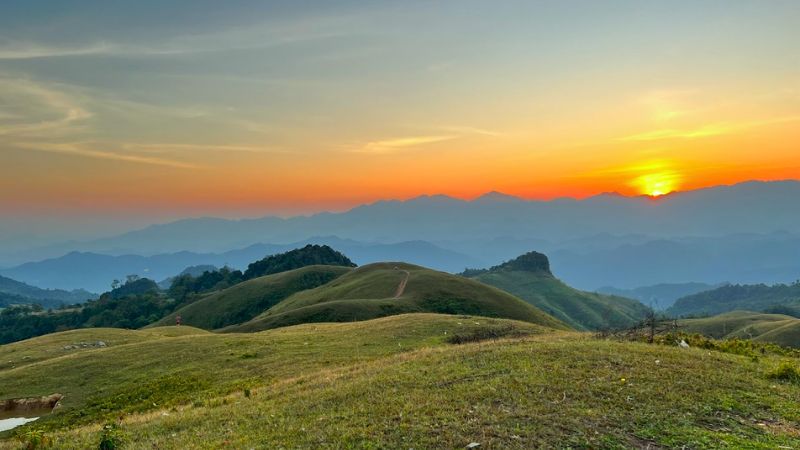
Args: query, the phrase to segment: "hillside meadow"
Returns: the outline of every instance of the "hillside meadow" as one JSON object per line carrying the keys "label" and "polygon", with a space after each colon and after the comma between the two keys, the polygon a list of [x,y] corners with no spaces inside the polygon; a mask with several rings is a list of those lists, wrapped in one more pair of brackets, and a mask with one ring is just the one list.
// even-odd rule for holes
{"label": "hillside meadow", "polygon": [[[96,448],[106,423],[114,423],[114,434],[131,449],[236,448],[461,448],[476,442],[483,448],[780,448],[796,448],[800,442],[800,380],[774,374],[779,366],[797,365],[797,359],[769,355],[753,358],[700,349],[600,340],[589,334],[559,331],[524,322],[468,316],[407,314],[354,323],[302,325],[249,334],[215,334],[185,327],[169,327],[119,333],[115,330],[83,330],[47,336],[0,347],[3,360],[17,363],[0,369],[0,397],[64,393],[63,407],[51,416],[16,430],[22,441],[7,432],[0,448],[18,448],[31,433],[43,433],[55,448]],[[107,340],[106,348],[63,350],[69,342]]]}

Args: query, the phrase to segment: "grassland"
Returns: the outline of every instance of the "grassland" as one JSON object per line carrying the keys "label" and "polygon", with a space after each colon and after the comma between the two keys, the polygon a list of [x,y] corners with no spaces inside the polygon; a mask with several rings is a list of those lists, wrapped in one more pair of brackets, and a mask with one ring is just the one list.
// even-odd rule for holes
{"label": "grassland", "polygon": [[[320,287],[296,293],[253,319],[243,324],[226,328],[227,332],[251,332],[303,323],[322,322],[338,322],[364,320],[396,314],[426,312],[507,318],[529,322],[553,328],[567,328],[564,324],[512,295],[479,282],[405,263],[377,263],[358,268]],[[398,292],[398,286],[404,285],[402,292]]]}
{"label": "grassland", "polygon": [[768,342],[784,346],[800,348],[800,319],[790,316],[778,314],[769,314],[744,311],[735,311],[707,318],[691,319],[683,319],[678,322],[682,330],[689,332],[697,333],[717,338],[732,338],[751,339],[758,342]]}
{"label": "grassland", "polygon": [[[63,355],[57,350],[70,339],[101,340],[105,330],[80,330],[98,335],[38,338],[16,344],[12,354],[41,354],[36,362],[0,370],[0,397],[65,393],[63,410],[22,429],[44,429],[58,448],[95,448],[103,421],[126,413],[119,424],[132,449],[235,448],[462,448],[475,441],[483,448],[797,448],[800,443],[800,384],[768,377],[780,362],[797,365],[798,361],[770,356],[758,359],[702,350],[592,339],[588,334],[558,332],[528,323],[475,317],[410,314],[353,323],[304,325],[250,334],[214,334],[193,330],[147,330],[127,337],[131,341]],[[451,344],[453,336],[482,336],[487,329],[517,337],[458,345]],[[0,441],[0,448],[17,448],[17,441]]]}
{"label": "grassland", "polygon": [[510,270],[501,269],[478,274],[474,279],[507,291],[578,330],[616,329],[629,327],[641,321],[649,309],[638,301],[621,297],[580,291],[565,284],[547,272],[538,271]]}
{"label": "grassland", "polygon": [[348,267],[320,265],[313,265],[297,269],[252,279],[223,290],[208,294],[158,321],[155,326],[174,325],[177,316],[181,315],[182,323],[210,330],[248,321],[297,292],[323,285],[352,270]]}

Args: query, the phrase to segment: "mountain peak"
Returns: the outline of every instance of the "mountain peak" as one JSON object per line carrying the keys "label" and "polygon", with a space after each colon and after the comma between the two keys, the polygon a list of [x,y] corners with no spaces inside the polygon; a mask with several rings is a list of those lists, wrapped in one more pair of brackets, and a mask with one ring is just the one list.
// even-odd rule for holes
{"label": "mountain peak", "polygon": [[541,253],[535,251],[531,251],[516,258],[489,269],[491,271],[507,270],[508,271],[521,271],[541,273],[552,276],[548,257]]}
{"label": "mountain peak", "polygon": [[506,202],[511,202],[522,201],[522,199],[518,197],[497,191],[491,191],[486,193],[485,193],[475,199],[474,201],[483,201]]}

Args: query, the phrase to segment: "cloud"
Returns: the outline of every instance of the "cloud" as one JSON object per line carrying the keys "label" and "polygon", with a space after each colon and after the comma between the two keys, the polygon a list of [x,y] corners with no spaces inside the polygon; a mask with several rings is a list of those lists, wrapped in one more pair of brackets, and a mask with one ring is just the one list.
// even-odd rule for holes
{"label": "cloud", "polygon": [[357,28],[355,22],[370,23],[369,17],[364,14],[357,13],[352,15],[307,17],[281,23],[266,21],[247,27],[238,27],[202,33],[178,35],[164,38],[155,42],[123,43],[106,40],[70,46],[63,46],[56,43],[19,41],[0,38],[0,60],[16,60],[97,55],[118,56],[163,56],[244,50],[255,50],[283,46],[312,41],[327,40],[352,35]]}
{"label": "cloud", "polygon": [[205,152],[209,151],[226,152],[261,153],[288,153],[287,150],[262,147],[256,146],[234,145],[216,145],[194,144],[168,143],[142,144],[140,143],[125,143],[120,146],[125,149],[132,150],[156,153],[160,152],[201,151]]}
{"label": "cloud", "polygon": [[454,133],[479,135],[493,137],[502,137],[507,136],[507,134],[491,130],[484,129],[475,127],[463,126],[444,126],[440,128],[441,130]]}
{"label": "cloud", "polygon": [[724,124],[713,124],[693,129],[662,129],[626,136],[618,139],[624,141],[651,141],[669,139],[693,139],[721,135],[730,133],[733,129],[730,125]]}
{"label": "cloud", "polygon": [[617,139],[621,141],[652,141],[672,139],[696,139],[736,133],[759,127],[800,121],[800,116],[786,116],[780,117],[742,122],[709,124],[698,128],[686,129],[661,129],[627,136]]}
{"label": "cloud", "polygon": [[0,115],[8,118],[0,128],[0,136],[21,136],[34,135],[40,138],[45,131],[62,133],[74,130],[79,123],[91,117],[92,113],[82,106],[76,98],[51,86],[38,83],[25,79],[6,78],[0,77]]}
{"label": "cloud", "polygon": [[114,53],[115,46],[105,43],[90,44],[85,46],[65,47],[51,46],[37,43],[13,42],[0,46],[0,60],[19,60],[58,57],[81,56],[89,55],[108,54]]}
{"label": "cloud", "polygon": [[28,142],[14,144],[15,147],[23,148],[29,150],[53,153],[66,154],[98,159],[112,160],[143,164],[162,166],[183,169],[197,169],[202,168],[197,165],[174,160],[154,157],[118,153],[94,149],[88,147],[83,143],[34,143]]}
{"label": "cloud", "polygon": [[371,142],[367,143],[364,147],[354,151],[368,153],[390,153],[401,149],[446,141],[459,137],[454,135],[440,135],[438,136],[418,136],[398,138]]}

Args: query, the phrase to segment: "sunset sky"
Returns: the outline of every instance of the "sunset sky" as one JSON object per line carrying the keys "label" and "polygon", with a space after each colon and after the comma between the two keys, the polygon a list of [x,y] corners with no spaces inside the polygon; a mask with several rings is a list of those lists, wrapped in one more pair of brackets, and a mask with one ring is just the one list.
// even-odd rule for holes
{"label": "sunset sky", "polygon": [[657,194],[753,179],[797,179],[800,169],[800,1],[628,1],[624,2],[534,1],[306,1],[30,1],[4,0],[0,6],[0,206],[6,233],[44,217],[67,222],[129,220],[144,222],[203,215],[232,217],[337,210],[373,200],[441,193],[468,199],[492,189],[528,198],[581,197],[612,191],[628,194]]}

